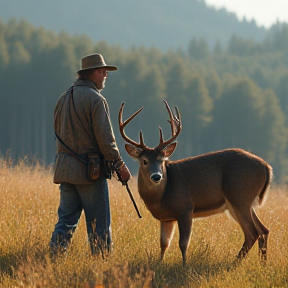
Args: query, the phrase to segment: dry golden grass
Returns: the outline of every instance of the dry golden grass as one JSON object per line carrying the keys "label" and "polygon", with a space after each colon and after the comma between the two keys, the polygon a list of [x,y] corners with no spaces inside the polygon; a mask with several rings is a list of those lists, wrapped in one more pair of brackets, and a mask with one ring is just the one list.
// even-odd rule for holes
{"label": "dry golden grass", "polygon": [[51,233],[57,220],[57,210],[59,198],[58,186],[52,183],[52,170],[41,165],[29,166],[23,160],[13,167],[9,167],[5,161],[0,159],[0,287],[23,287],[27,288],[58,287],[63,288],[135,287],[222,287],[288,287],[288,254],[287,250],[288,236],[288,194],[285,187],[272,188],[263,207],[257,209],[259,216],[270,229],[270,236],[268,244],[268,260],[266,265],[260,265],[256,243],[245,260],[238,265],[234,265],[235,256],[243,243],[243,235],[237,223],[223,214],[194,221],[192,236],[188,253],[188,265],[183,269],[181,255],[178,245],[178,234],[177,230],[163,263],[159,263],[159,224],[145,208],[137,193],[136,182],[132,179],[130,186],[143,218],[139,219],[125,189],[115,179],[109,181],[111,202],[114,251],[105,261],[90,256],[85,227],[85,220],[83,216],[67,254],[53,262],[50,261],[48,245]]}

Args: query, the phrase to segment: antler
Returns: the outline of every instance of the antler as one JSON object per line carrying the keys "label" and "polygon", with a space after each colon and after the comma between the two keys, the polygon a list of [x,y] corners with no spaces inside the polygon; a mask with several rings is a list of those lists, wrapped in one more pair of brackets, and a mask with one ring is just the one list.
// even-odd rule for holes
{"label": "antler", "polygon": [[134,141],[127,136],[124,131],[125,126],[138,114],[142,111],[143,107],[141,108],[137,111],[125,121],[123,123],[122,116],[125,103],[122,103],[122,104],[119,111],[118,120],[120,132],[125,141],[135,146],[136,147],[143,149],[147,148],[147,147],[144,143],[144,141],[142,131],[140,131],[140,143],[138,143]]}
{"label": "antler", "polygon": [[[168,113],[170,118],[171,119],[167,121],[170,123],[171,127],[172,136],[169,140],[165,141],[163,139],[163,133],[161,127],[159,127],[160,137],[160,139],[159,144],[153,149],[159,149],[161,150],[171,143],[174,142],[179,135],[182,129],[182,126],[180,113],[178,107],[175,106],[176,115],[173,113],[168,104],[166,100],[163,100],[168,111]],[[142,149],[146,149],[149,148],[145,145],[142,131],[140,131],[140,143],[138,143],[134,141],[127,136],[124,131],[125,126],[137,115],[142,111],[143,107],[141,108],[137,111],[125,121],[123,123],[122,117],[125,103],[122,103],[122,104],[119,111],[118,120],[120,132],[125,141],[126,141],[134,146]]]}
{"label": "antler", "polygon": [[165,141],[163,139],[163,133],[161,127],[159,127],[160,137],[160,141],[157,147],[154,148],[162,150],[163,149],[171,143],[174,142],[179,135],[182,129],[181,116],[179,110],[177,106],[175,106],[176,115],[173,113],[165,99],[163,99],[164,102],[169,114],[170,120],[168,120],[171,126],[172,137],[169,140]]}

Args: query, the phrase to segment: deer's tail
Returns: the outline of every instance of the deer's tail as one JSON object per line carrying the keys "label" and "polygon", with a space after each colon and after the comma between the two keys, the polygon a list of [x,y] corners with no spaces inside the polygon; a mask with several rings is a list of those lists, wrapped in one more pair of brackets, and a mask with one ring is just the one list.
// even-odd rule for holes
{"label": "deer's tail", "polygon": [[266,163],[265,167],[266,173],[266,180],[265,182],[262,190],[258,196],[258,200],[260,206],[261,205],[264,203],[265,197],[268,191],[273,178],[273,171],[272,167],[268,164]]}

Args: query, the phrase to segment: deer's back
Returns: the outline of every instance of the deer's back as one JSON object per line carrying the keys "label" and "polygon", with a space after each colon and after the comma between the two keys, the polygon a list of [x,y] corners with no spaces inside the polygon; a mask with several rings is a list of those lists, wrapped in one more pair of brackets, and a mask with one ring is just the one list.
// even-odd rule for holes
{"label": "deer's back", "polygon": [[245,195],[245,200],[252,203],[263,188],[266,180],[267,168],[268,164],[260,158],[250,153],[240,149],[227,149],[198,156],[175,161],[167,162],[167,179],[166,198],[169,203],[176,203],[180,202],[187,203],[192,203],[193,207],[200,210],[204,207],[212,209],[216,209],[225,203],[225,198],[233,202],[239,199],[244,192],[249,191]]}

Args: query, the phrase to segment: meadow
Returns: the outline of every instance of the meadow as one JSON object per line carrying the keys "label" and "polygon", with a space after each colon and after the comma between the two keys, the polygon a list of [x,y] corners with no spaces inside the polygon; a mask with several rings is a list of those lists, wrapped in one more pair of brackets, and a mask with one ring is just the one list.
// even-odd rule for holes
{"label": "meadow", "polygon": [[193,224],[191,241],[187,255],[188,259],[186,267],[182,267],[181,253],[178,247],[178,231],[176,230],[171,246],[167,252],[163,263],[159,261],[160,250],[159,239],[159,222],[153,218],[145,207],[137,192],[136,176],[128,183],[143,217],[139,219],[125,188],[115,179],[109,180],[112,220],[113,252],[104,259],[91,257],[85,227],[85,219],[83,214],[74,236],[73,241],[66,254],[54,260],[50,260],[48,243],[57,219],[57,210],[59,199],[59,187],[52,182],[52,169],[38,163],[30,166],[25,158],[12,166],[1,158],[0,161],[0,287],[41,288],[45,287],[62,288],[130,287],[137,288],[159,287],[163,288],[194,287],[231,287],[235,288],[264,287],[288,287],[288,188],[284,186],[272,186],[263,206],[255,210],[270,231],[268,243],[268,260],[264,266],[259,260],[257,243],[241,263],[235,263],[235,258],[244,240],[241,229],[233,219],[223,214],[195,220]]}

